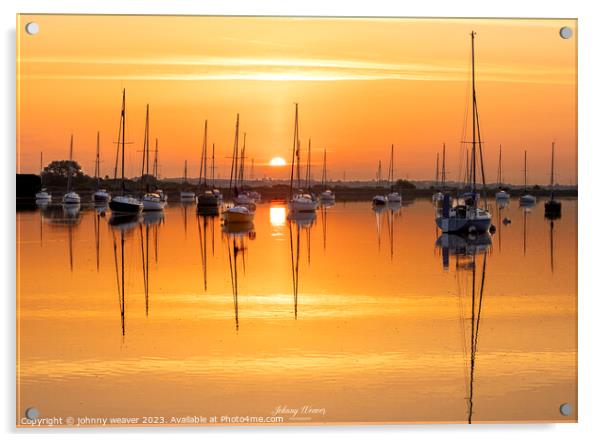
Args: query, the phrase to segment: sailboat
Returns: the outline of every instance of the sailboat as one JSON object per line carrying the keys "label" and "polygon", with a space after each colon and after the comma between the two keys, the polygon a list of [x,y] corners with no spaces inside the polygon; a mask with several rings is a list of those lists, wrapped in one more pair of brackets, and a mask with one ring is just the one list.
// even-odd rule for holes
{"label": "sailboat", "polygon": [[[384,195],[377,195],[373,197],[372,201],[372,205],[375,206],[385,206],[387,203],[387,197]],[[382,165],[380,159],[378,163],[377,176],[377,187],[380,187],[382,183]]]}
{"label": "sailboat", "polygon": [[502,188],[503,179],[502,170],[502,147],[500,144],[499,149],[498,174],[498,190],[495,195],[496,200],[498,203],[506,201],[510,198],[510,194]]}
{"label": "sailboat", "polygon": [[251,210],[255,210],[255,199],[251,196],[249,192],[244,190],[245,163],[246,155],[246,132],[243,135],[243,144],[242,149],[240,153],[238,167],[237,179],[235,181],[235,189],[236,191],[233,200],[236,205],[241,205],[249,207]]}
{"label": "sailboat", "polygon": [[401,195],[397,192],[393,191],[394,175],[394,145],[391,145],[391,155],[388,175],[388,179],[391,191],[387,196],[387,201],[390,203],[395,203],[399,204],[403,201]]}
{"label": "sailboat", "polygon": [[36,203],[39,205],[43,205],[47,204],[51,202],[52,198],[51,194],[47,190],[47,189],[43,187],[43,152],[40,152],[40,182],[42,186],[40,192],[36,192]]}
{"label": "sailboat", "polygon": [[[298,107],[298,103],[295,103],[295,118],[293,144],[293,159],[291,162],[291,169],[289,195],[289,203],[288,201],[289,210],[293,212],[315,212],[318,206],[318,203],[309,192],[304,192],[301,188],[300,147]],[[295,167],[296,165],[297,185],[297,191],[294,190],[294,183]]]}
{"label": "sailboat", "polygon": [[93,194],[92,198],[94,203],[107,203],[110,199],[110,194],[105,190],[107,189],[100,188],[100,134],[98,131],[97,133],[96,159],[95,162],[95,170],[96,190]]}
{"label": "sailboat", "polygon": [[561,217],[561,203],[554,199],[554,189],[555,185],[554,178],[554,164],[555,142],[552,143],[551,170],[550,193],[550,199],[545,202],[545,217],[549,219],[553,219]]}
{"label": "sailboat", "polygon": [[180,200],[185,203],[190,203],[194,201],[196,197],[195,193],[193,191],[187,190],[188,186],[187,173],[187,160],[185,160],[184,165],[184,179],[182,185],[182,189],[180,192]]}
{"label": "sailboat", "polygon": [[322,203],[334,203],[335,199],[335,195],[333,191],[327,187],[327,178],[326,155],[326,149],[324,149],[323,156],[322,182],[322,188],[323,190],[320,195],[320,199]]}
{"label": "sailboat", "polygon": [[[155,189],[155,191],[151,191],[151,185],[149,181],[150,175],[150,151],[149,146],[150,142],[149,127],[149,106],[147,103],[146,108],[145,132],[144,137],[143,152],[142,167],[141,180],[145,182],[146,192],[143,196],[142,201],[143,207],[143,211],[162,211],[166,205],[166,201],[162,198],[162,194]],[[153,169],[154,174],[153,175],[156,181],[156,174],[157,166],[156,164],[157,160],[158,140],[156,141],[155,158],[155,163]]]}
{"label": "sailboat", "polygon": [[519,202],[520,206],[533,206],[536,202],[536,197],[527,193],[527,152],[525,149],[524,154],[524,186],[523,195],[520,197]]}
{"label": "sailboat", "polygon": [[205,119],[204,128],[204,134],[201,155],[201,166],[200,168],[198,186],[200,190],[197,196],[197,209],[203,211],[209,211],[217,213],[220,202],[219,196],[214,193],[214,191],[210,190],[207,183],[207,145],[208,125],[208,121]]}
{"label": "sailboat", "polygon": [[[243,224],[252,223],[254,216],[254,212],[251,206],[236,204],[233,206],[229,207],[223,212],[224,222],[227,223],[238,223]],[[239,175],[241,171],[238,167],[238,149],[239,127],[239,114],[237,114],[233,152],[230,180],[230,191],[234,191],[234,197],[238,197],[238,191]],[[232,188],[232,184],[234,184],[234,189]]]}
{"label": "sailboat", "polygon": [[126,194],[125,183],[125,138],[126,116],[126,94],[124,88],[123,92],[120,124],[121,144],[121,152],[122,156],[121,161],[121,194],[115,197],[110,201],[109,206],[112,212],[119,215],[124,214],[137,215],[142,211],[143,205],[139,200]]}
{"label": "sailboat", "polygon": [[[447,193],[444,194],[442,208],[441,212],[436,214],[436,223],[443,233],[463,232],[476,233],[487,232],[491,225],[491,215],[487,209],[478,206],[479,196],[476,189],[476,179],[477,145],[478,145],[481,166],[483,166],[482,155],[482,143],[480,135],[479,116],[478,117],[475,81],[475,68],[474,45],[475,31],[471,32],[471,62],[472,84],[472,133],[471,190],[468,195],[452,204],[451,196]],[[484,168],[482,167],[483,186],[485,187]]]}
{"label": "sailboat", "polygon": [[70,144],[69,165],[68,176],[67,193],[63,197],[63,204],[80,204],[81,200],[80,195],[73,191],[72,187],[73,173],[73,135],[71,135]]}

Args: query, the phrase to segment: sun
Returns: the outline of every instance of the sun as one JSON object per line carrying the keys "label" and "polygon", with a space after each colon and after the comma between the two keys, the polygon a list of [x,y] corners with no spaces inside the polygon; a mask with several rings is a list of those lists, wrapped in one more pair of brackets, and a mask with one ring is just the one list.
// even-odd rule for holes
{"label": "sun", "polygon": [[286,161],[281,157],[275,157],[271,159],[269,163],[270,166],[284,166],[286,165]]}

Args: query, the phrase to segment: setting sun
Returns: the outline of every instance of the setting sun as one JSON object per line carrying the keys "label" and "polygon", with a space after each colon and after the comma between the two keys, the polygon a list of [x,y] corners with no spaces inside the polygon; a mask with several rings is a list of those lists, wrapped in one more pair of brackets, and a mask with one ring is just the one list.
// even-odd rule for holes
{"label": "setting sun", "polygon": [[281,157],[275,157],[271,159],[269,163],[270,166],[284,166],[286,165],[286,161]]}

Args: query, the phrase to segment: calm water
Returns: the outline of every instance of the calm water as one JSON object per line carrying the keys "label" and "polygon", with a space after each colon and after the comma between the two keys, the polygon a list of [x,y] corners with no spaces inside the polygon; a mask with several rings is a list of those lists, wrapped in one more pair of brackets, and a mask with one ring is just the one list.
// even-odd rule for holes
{"label": "calm water", "polygon": [[[101,215],[92,206],[71,217],[59,207],[17,214],[19,315],[18,416],[31,406],[39,408],[41,417],[153,417],[218,416],[278,416],[286,423],[548,421],[575,421],[577,397],[577,200],[563,200],[562,218],[552,223],[544,218],[543,200],[526,213],[514,199],[505,209],[494,208],[495,235],[475,238],[438,237],[430,201],[419,200],[396,211],[373,212],[369,202],[343,203],[318,211],[314,219],[289,220],[285,206],[266,202],[258,205],[253,228],[227,232],[217,218],[197,216],[195,207],[170,203],[163,217],[144,217],[141,222],[111,226],[109,213]],[[563,402],[573,403],[574,415],[563,418],[557,409]]]}

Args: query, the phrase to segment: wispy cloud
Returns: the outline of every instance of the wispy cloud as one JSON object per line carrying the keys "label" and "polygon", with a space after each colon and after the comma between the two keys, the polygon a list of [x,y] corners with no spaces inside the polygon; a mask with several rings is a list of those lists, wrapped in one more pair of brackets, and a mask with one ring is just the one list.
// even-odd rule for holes
{"label": "wispy cloud", "polygon": [[[401,80],[424,81],[468,81],[469,67],[457,64],[443,64],[418,62],[390,63],[362,60],[311,58],[202,57],[162,58],[71,58],[33,57],[21,59],[23,77],[28,78],[98,80],[145,80],[186,81],[219,80],[297,81]],[[487,81],[562,84],[574,83],[575,73],[571,68],[554,69],[546,67],[481,64],[477,71],[480,81]],[[140,72],[140,66],[151,69]]]}

